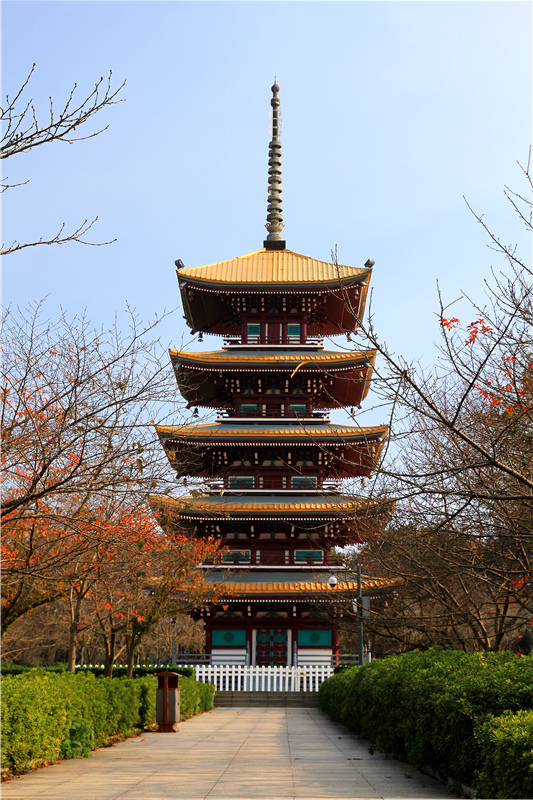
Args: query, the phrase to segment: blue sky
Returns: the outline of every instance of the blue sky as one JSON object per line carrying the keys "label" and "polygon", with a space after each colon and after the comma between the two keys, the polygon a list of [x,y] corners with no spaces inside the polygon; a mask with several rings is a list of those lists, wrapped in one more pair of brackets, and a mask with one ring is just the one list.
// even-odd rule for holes
{"label": "blue sky", "polygon": [[[438,338],[436,281],[448,300],[463,290],[482,302],[484,280],[497,260],[463,201],[463,195],[505,241],[527,243],[503,197],[503,185],[522,188],[517,160],[525,163],[531,138],[531,4],[527,2],[305,2],[4,2],[3,6],[3,94],[13,94],[36,61],[30,93],[43,113],[50,94],[59,105],[76,81],[82,94],[111,69],[117,86],[125,78],[124,102],[106,111],[99,120],[111,127],[99,137],[72,145],[53,145],[10,160],[6,172],[12,182],[30,179],[29,185],[10,191],[4,201],[4,241],[52,235],[63,221],[71,229],[88,217],[100,216],[91,236],[100,242],[117,237],[117,243],[99,248],[76,246],[31,248],[4,259],[3,302],[23,306],[46,295],[51,316],[61,307],[73,314],[85,309],[94,322],[106,324],[129,303],[146,319],[179,305],[174,259],[181,258],[187,267],[222,260],[260,248],[265,235],[269,99],[274,74],[281,88],[285,236],[289,248],[325,261],[336,244],[340,262],[360,266],[370,257],[376,260],[372,283],[375,324],[394,351],[430,363],[435,356],[432,341]],[[180,309],[161,326],[162,343],[179,345],[185,329]],[[220,339],[205,337],[203,348],[218,348]]]}

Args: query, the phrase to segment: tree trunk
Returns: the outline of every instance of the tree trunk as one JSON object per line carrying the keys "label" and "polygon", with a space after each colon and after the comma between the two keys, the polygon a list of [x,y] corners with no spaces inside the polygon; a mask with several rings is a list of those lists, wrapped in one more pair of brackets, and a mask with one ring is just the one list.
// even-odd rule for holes
{"label": "tree trunk", "polygon": [[67,670],[70,672],[75,672],[76,662],[77,649],[76,642],[77,624],[71,620],[69,631],[68,658],[67,661]]}
{"label": "tree trunk", "polygon": [[113,673],[113,669],[115,660],[115,633],[113,632],[104,638],[105,655],[104,668],[104,676],[111,678]]}
{"label": "tree trunk", "polygon": [[133,670],[135,662],[135,657],[138,652],[140,645],[140,641],[145,631],[141,631],[137,633],[132,633],[131,637],[127,638],[127,670],[126,677],[131,678],[133,674]]}
{"label": "tree trunk", "polygon": [[75,672],[77,651],[77,636],[83,603],[87,590],[84,583],[83,589],[75,593],[72,588],[69,599],[70,601],[70,616],[69,639],[68,655],[67,668],[69,672]]}

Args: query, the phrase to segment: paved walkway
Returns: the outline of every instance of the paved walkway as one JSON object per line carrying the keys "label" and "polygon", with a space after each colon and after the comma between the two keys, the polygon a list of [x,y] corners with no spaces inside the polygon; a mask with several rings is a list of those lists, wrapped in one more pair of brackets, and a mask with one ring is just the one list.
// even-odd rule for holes
{"label": "paved walkway", "polygon": [[216,709],[181,723],[179,732],[171,734],[148,733],[115,746],[94,751],[93,758],[64,761],[3,784],[2,800],[193,800],[264,799],[273,800],[356,798],[375,800],[379,798],[452,798],[447,788],[408,765],[376,754],[369,755],[367,742],[356,738],[317,708],[234,708]]}

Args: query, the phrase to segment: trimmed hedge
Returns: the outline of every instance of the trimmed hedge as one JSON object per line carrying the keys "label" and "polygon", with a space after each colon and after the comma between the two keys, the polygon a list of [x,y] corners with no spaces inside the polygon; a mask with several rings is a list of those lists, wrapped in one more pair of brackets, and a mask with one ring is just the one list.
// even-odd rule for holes
{"label": "trimmed hedge", "polygon": [[351,668],[325,681],[320,688],[320,706],[334,718],[369,740],[373,746],[396,757],[407,760],[420,768],[469,784],[473,783],[476,769],[481,770],[486,751],[483,738],[478,738],[478,731],[488,715],[499,716],[506,712],[533,708],[533,656],[518,658],[513,653],[470,653],[433,649],[423,653],[415,652],[384,658],[363,666]]}
{"label": "trimmed hedge", "polygon": [[514,714],[508,712],[499,717],[490,716],[479,726],[477,737],[483,750],[481,766],[475,777],[475,784],[478,797],[493,798],[533,798],[533,711],[524,710]]}
{"label": "trimmed hedge", "polygon": [[67,664],[62,662],[46,667],[41,665],[33,666],[23,665],[2,661],[1,664],[1,675],[17,675],[38,670],[56,673],[64,673],[67,669]]}
{"label": "trimmed hedge", "polygon": [[[25,674],[37,670],[56,673],[58,672],[62,673],[67,671],[67,663],[61,663],[46,667],[44,666],[31,666],[15,664],[10,662],[2,662],[1,667],[2,674],[7,675],[14,675]],[[194,678],[195,674],[194,667],[180,666],[171,665],[145,666],[135,666],[133,670],[133,677],[141,677],[149,675],[155,675],[160,672],[165,670],[176,672],[179,674]],[[82,665],[84,666],[76,666],[76,673],[86,673],[91,672],[96,676],[104,675],[104,666]],[[114,667],[113,672],[113,677],[126,677],[127,670],[126,666],[119,665]]]}
{"label": "trimmed hedge", "polygon": [[[195,671],[194,667],[180,666],[176,666],[171,664],[162,666],[135,666],[133,670],[133,678],[156,675],[163,671],[171,671],[187,677],[195,678]],[[76,666],[76,673],[80,673],[84,674],[90,672],[98,677],[104,675],[104,667],[96,666],[87,666]],[[126,677],[127,667],[119,665],[114,667],[113,672],[113,677]]]}
{"label": "trimmed hedge", "polygon": [[[66,672],[56,674],[34,669],[31,673],[2,677],[2,772],[15,773],[24,772],[43,764],[59,760],[62,743],[69,739],[73,722],[82,722],[92,729],[95,747],[103,745],[113,736],[129,736],[137,729],[155,725],[156,679],[152,676],[130,679],[121,678],[109,679],[88,674],[78,675]],[[213,707],[214,686],[200,683],[188,677],[181,677],[180,681],[181,699],[181,720]]]}

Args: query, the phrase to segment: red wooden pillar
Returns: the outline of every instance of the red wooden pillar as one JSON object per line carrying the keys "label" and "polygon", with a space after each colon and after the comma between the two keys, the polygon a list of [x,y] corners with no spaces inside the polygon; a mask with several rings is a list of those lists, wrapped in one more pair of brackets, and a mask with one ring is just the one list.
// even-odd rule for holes
{"label": "red wooden pillar", "polygon": [[206,643],[205,648],[207,654],[211,654],[212,650],[212,626],[211,619],[207,619],[205,622],[205,627]]}

